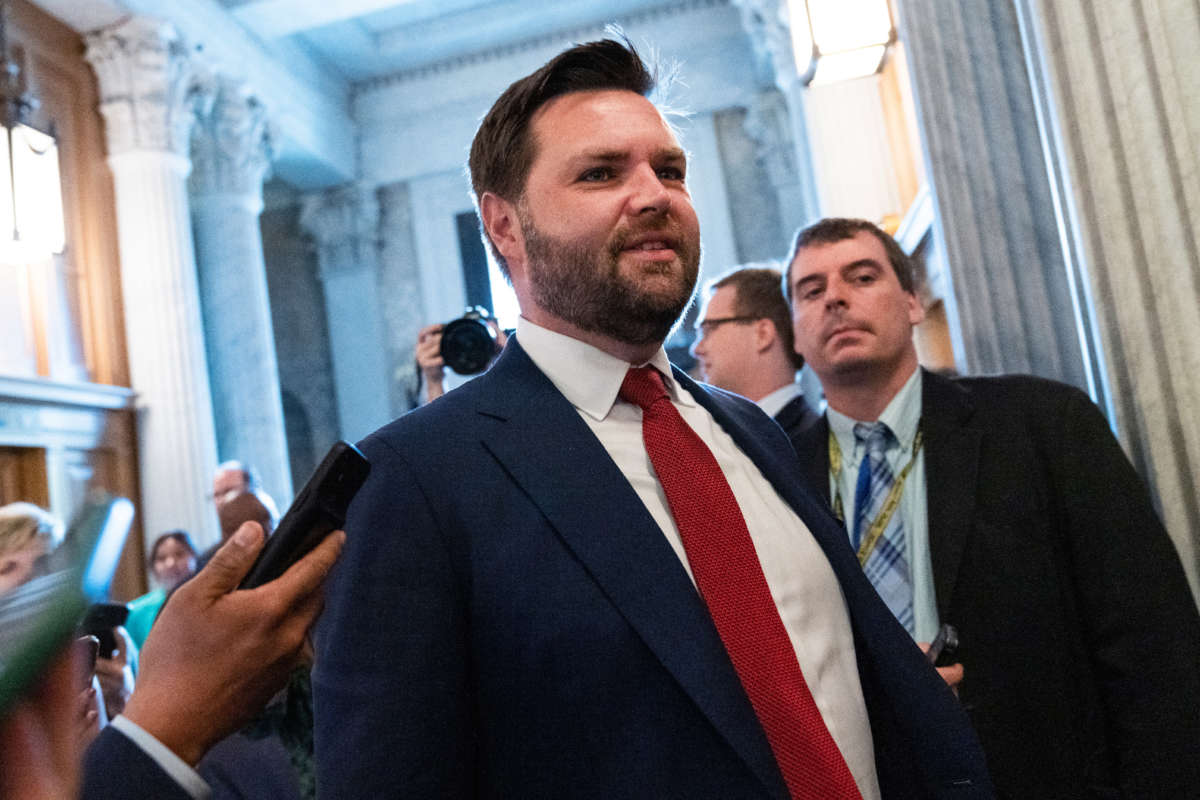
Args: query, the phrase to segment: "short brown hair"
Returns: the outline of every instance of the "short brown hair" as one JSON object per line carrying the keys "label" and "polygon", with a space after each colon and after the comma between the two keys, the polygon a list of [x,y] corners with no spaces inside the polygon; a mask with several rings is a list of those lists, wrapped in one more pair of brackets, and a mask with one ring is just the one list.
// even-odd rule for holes
{"label": "short brown hair", "polygon": [[[518,202],[523,194],[528,174],[537,154],[536,143],[530,133],[530,122],[539,109],[554,98],[573,92],[603,90],[627,90],[646,97],[654,88],[658,80],[629,42],[605,39],[575,46],[559,54],[533,73],[511,84],[493,105],[481,123],[471,145],[468,167],[477,205],[483,194],[489,192],[512,203]],[[503,274],[508,278],[508,266],[484,229],[484,234]]]}
{"label": "short brown hair", "polygon": [[781,290],[782,277],[780,270],[770,267],[745,266],[736,268],[714,279],[706,286],[709,292],[728,286],[734,287],[736,294],[736,315],[759,319],[770,319],[795,369],[799,370],[804,364],[804,358],[795,351],[791,317],[788,303]]}
{"label": "short brown hair", "polygon": [[911,294],[916,294],[915,269],[912,260],[900,247],[896,240],[872,222],[862,219],[829,217],[821,220],[799,231],[794,240],[783,281],[783,288],[787,303],[791,303],[791,287],[790,270],[802,249],[815,244],[830,244],[853,238],[860,232],[867,232],[876,238],[883,246],[893,270],[902,288]]}

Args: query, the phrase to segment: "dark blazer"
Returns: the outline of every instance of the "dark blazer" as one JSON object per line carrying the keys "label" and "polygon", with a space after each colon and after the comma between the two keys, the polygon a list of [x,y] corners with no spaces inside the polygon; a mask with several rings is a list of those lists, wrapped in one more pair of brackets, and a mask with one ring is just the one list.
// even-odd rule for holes
{"label": "dark blazer", "polygon": [[820,422],[821,416],[812,409],[803,395],[798,395],[791,400],[773,417],[790,439],[798,436],[800,432]]}
{"label": "dark blazer", "polygon": [[[965,676],[958,693],[980,735],[999,794],[1014,798],[1136,797],[1145,798],[1200,797],[1200,622],[1176,553],[1152,507],[1144,487],[1099,412],[1082,392],[1058,383],[1024,376],[948,379],[925,372],[922,401],[929,535],[939,617],[959,628]],[[828,499],[828,423],[823,421],[794,440],[810,484]]]}
{"label": "dark blazer", "polygon": [[[786,798],[786,790],[767,741],[702,601],[664,536],[628,482],[577,412],[512,339],[489,373],[373,433],[359,445],[372,463],[371,474],[349,511],[346,548],[327,585],[327,604],[318,628],[314,685],[318,794],[323,797],[682,798]],[[839,577],[850,614],[881,781],[888,797],[988,798],[992,792],[978,746],[958,705],[868,585],[833,518],[795,482],[796,458],[779,427],[747,400],[695,384],[679,371],[674,377],[710,411],[809,526]]]}
{"label": "dark blazer", "polygon": [[88,749],[84,761],[81,800],[143,800],[148,797],[160,800],[190,800],[190,795],[148,755],[130,739],[114,728],[106,727]]}

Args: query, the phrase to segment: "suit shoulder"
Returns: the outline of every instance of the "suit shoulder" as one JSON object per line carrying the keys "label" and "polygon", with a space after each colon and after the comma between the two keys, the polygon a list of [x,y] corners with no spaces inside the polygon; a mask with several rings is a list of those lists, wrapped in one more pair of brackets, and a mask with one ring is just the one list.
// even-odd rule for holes
{"label": "suit shoulder", "polygon": [[948,383],[961,391],[977,405],[1017,409],[1044,409],[1051,406],[1059,407],[1082,401],[1090,404],[1091,400],[1083,391],[1069,384],[1037,376],[1020,374],[1006,374],[1002,375],[961,377],[946,379]]}
{"label": "suit shoulder", "polygon": [[398,451],[412,446],[441,449],[452,439],[466,429],[477,416],[478,398],[486,376],[481,376],[451,391],[433,401],[405,413],[365,437],[357,445],[366,453],[381,446]]}

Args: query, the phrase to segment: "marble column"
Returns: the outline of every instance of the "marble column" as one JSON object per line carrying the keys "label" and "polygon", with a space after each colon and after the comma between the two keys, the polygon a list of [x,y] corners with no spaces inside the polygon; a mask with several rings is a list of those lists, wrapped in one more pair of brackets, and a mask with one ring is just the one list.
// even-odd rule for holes
{"label": "marble column", "polygon": [[391,404],[391,413],[395,416],[414,407],[419,399],[419,381],[415,358],[416,337],[421,327],[433,321],[428,316],[422,298],[419,262],[416,249],[408,183],[402,182],[380,188],[378,195],[380,208],[380,288],[381,308],[386,334]]}
{"label": "marble column", "polygon": [[265,489],[282,508],[291,502],[292,487],[259,219],[263,207],[262,184],[271,162],[271,142],[264,105],[240,82],[221,76],[211,108],[198,121],[192,140],[191,211],[219,456],[220,460],[237,459],[257,467]]}
{"label": "marble column", "polygon": [[324,292],[340,425],[342,436],[352,441],[362,437],[390,420],[389,380],[385,338],[381,315],[378,283],[379,247],[379,204],[374,190],[354,184],[325,192],[306,196],[302,203],[300,224],[315,240],[318,256],[318,269]]}
{"label": "marble column", "polygon": [[[806,117],[804,88],[796,69],[787,18],[787,0],[732,0],[740,8],[742,23],[761,62],[760,71],[764,72],[780,91],[790,129],[792,178],[790,184],[782,179],[775,185],[781,200],[781,217],[785,228],[794,231],[818,219],[822,215],[811,152],[809,132]],[[780,152],[777,157],[787,158]],[[754,113],[763,113],[763,108]]]}
{"label": "marble column", "polygon": [[105,124],[108,160],[113,173],[124,310],[132,387],[137,392],[139,460],[142,525],[148,539],[169,528],[186,528],[204,545],[218,539],[215,515],[207,498],[216,461],[216,446],[185,180],[191,166],[188,156],[189,137],[197,109],[210,96],[197,64],[170,24],[136,16],[86,36],[86,57],[97,75]]}
{"label": "marble column", "polygon": [[1020,372],[1061,380],[1085,389],[1104,406],[1106,389],[1096,369],[1097,351],[1080,319],[1081,300],[1062,241],[1015,9],[1011,0],[966,0],[949,4],[940,0],[904,0],[899,5],[901,32],[906,48],[937,212],[935,234],[943,245],[954,291],[947,304],[960,371],[975,373]]}
{"label": "marble column", "polygon": [[1042,118],[1048,151],[1060,167],[1064,227],[1086,266],[1082,282],[1095,303],[1087,309],[1098,326],[1112,387],[1118,435],[1159,501],[1160,510],[1192,581],[1193,592],[1200,596],[1200,313],[1200,89],[1200,8],[1194,0],[1150,0],[1097,4],[1084,0],[1018,0],[1035,86],[1046,101]]}

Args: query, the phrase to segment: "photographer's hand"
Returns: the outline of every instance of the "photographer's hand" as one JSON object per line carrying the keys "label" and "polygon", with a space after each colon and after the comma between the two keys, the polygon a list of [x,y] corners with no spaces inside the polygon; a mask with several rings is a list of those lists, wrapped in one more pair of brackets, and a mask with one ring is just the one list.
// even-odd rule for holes
{"label": "photographer's hand", "polygon": [[422,328],[418,335],[416,354],[417,363],[426,385],[426,403],[444,394],[444,386],[443,381],[445,364],[440,352],[443,324],[438,323],[429,325]]}

